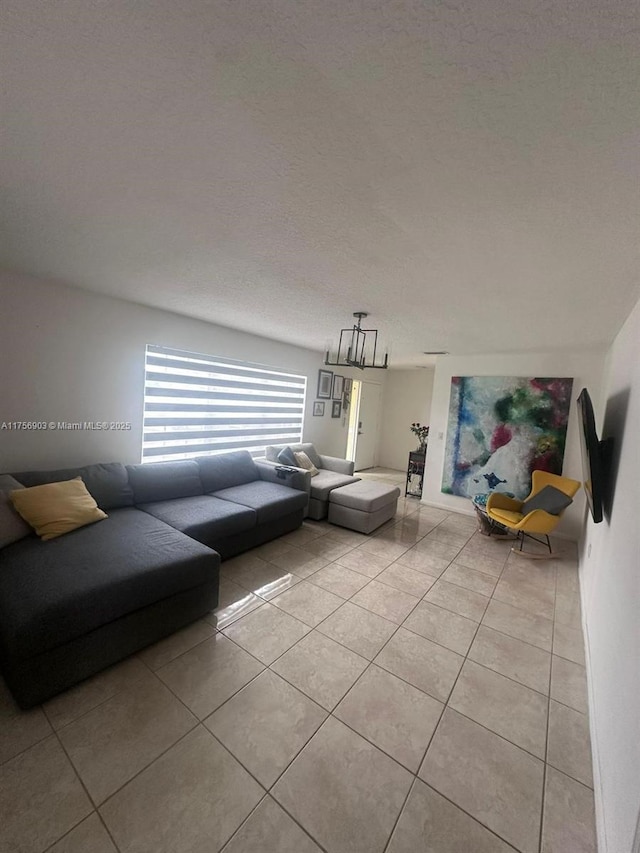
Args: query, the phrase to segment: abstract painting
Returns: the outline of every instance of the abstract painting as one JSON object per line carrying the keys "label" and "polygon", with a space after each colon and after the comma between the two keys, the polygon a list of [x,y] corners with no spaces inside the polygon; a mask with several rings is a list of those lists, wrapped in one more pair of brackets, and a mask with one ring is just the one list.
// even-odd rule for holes
{"label": "abstract painting", "polygon": [[471,377],[452,377],[442,488],[441,492],[468,497],[500,491],[521,499],[529,495],[532,471],[538,469],[561,475],[573,381],[569,378]]}

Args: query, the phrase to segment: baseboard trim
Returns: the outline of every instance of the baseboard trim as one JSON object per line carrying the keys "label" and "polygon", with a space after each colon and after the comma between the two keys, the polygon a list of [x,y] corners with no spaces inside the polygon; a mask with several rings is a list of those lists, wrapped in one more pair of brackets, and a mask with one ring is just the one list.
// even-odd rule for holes
{"label": "baseboard trim", "polygon": [[423,505],[429,506],[440,509],[446,511],[450,513],[455,513],[469,516],[473,518],[475,514],[473,509],[455,509],[447,505],[438,502],[420,499],[420,503]]}

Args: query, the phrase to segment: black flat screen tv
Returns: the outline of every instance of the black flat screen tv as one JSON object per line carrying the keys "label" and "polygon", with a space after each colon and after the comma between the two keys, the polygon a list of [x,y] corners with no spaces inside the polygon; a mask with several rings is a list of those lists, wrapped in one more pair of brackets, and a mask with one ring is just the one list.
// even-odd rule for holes
{"label": "black flat screen tv", "polygon": [[577,400],[578,407],[580,414],[580,426],[579,430],[581,443],[583,474],[583,483],[593,521],[597,523],[603,520],[604,471],[603,458],[603,445],[598,439],[596,431],[593,405],[587,389],[583,388]]}

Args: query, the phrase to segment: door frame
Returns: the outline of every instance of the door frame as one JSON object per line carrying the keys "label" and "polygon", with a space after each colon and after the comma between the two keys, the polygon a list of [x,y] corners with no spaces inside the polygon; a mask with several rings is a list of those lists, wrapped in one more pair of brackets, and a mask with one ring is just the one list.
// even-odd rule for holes
{"label": "door frame", "polygon": [[[373,429],[375,435],[372,458],[372,464],[366,468],[360,468],[356,470],[367,470],[371,467],[376,467],[378,460],[380,424],[382,416],[383,396],[384,387],[381,383],[364,380],[360,380],[360,390],[358,404],[358,435],[360,430],[361,424],[360,416],[362,407],[362,399],[365,392],[365,385],[376,389],[374,393],[378,395],[376,411],[377,419]],[[357,450],[357,439],[354,451],[354,457],[352,461],[356,464]]]}
{"label": "door frame", "polygon": [[359,427],[359,417],[361,394],[361,380],[353,379],[352,384],[348,421],[347,438],[347,446],[345,458],[355,463],[357,448],[357,442]]}

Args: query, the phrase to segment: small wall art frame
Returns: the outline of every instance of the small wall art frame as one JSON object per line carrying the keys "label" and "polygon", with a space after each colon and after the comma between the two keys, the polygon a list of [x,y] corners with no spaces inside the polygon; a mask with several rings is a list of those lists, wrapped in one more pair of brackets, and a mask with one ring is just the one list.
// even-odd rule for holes
{"label": "small wall art frame", "polygon": [[341,415],[341,401],[337,400],[332,402],[332,409],[331,418],[339,418]]}
{"label": "small wall art frame", "polygon": [[332,395],[333,372],[320,369],[318,373],[318,378],[317,397],[323,399],[331,399]]}
{"label": "small wall art frame", "polygon": [[333,378],[332,395],[332,400],[341,400],[343,395],[344,387],[344,377],[339,375],[335,374]]}
{"label": "small wall art frame", "polygon": [[352,388],[352,379],[346,378],[344,382],[343,407],[345,411],[350,408]]}
{"label": "small wall art frame", "polygon": [[325,405],[324,401],[315,401],[313,405],[313,416],[324,416],[325,410]]}

